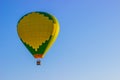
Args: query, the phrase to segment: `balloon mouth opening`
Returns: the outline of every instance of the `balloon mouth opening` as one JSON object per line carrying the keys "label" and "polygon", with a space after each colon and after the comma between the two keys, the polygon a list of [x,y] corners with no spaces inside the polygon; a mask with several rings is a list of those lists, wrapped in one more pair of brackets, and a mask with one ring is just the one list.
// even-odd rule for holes
{"label": "balloon mouth opening", "polygon": [[34,56],[33,54],[34,58],[43,58],[43,55],[41,54],[34,54]]}

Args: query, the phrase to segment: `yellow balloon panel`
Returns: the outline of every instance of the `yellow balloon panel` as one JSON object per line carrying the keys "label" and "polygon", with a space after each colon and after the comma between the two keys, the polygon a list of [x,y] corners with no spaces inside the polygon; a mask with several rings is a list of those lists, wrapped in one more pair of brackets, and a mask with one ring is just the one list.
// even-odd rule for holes
{"label": "yellow balloon panel", "polygon": [[[57,19],[55,19],[56,21],[56,23],[54,25],[54,30],[52,34],[53,36],[46,49],[42,57],[44,57],[46,53],[52,45],[56,39],[59,33],[59,29],[60,31],[59,26]],[[52,17],[54,18],[56,17]]]}
{"label": "yellow balloon panel", "polygon": [[43,43],[50,38],[50,37],[53,33],[54,29],[54,25],[52,20],[51,20],[47,17],[46,17],[43,15],[41,15],[37,13],[34,13],[27,15],[23,17],[23,19],[19,22],[18,27],[18,33],[23,42],[25,42],[25,43],[30,45],[32,47],[37,51],[37,50],[42,43]]}

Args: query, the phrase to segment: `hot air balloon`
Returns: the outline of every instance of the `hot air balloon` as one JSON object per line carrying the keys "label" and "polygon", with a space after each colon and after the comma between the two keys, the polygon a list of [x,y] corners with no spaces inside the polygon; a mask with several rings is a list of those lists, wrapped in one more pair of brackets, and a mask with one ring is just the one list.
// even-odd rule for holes
{"label": "hot air balloon", "polygon": [[25,15],[18,21],[17,28],[18,35],[20,39],[27,49],[28,49],[35,59],[37,59],[37,65],[40,65],[41,64],[40,60],[42,57],[43,59],[46,53],[50,48],[55,41],[58,35],[59,31],[59,24],[56,18],[52,15],[48,13],[44,12],[31,12]]}

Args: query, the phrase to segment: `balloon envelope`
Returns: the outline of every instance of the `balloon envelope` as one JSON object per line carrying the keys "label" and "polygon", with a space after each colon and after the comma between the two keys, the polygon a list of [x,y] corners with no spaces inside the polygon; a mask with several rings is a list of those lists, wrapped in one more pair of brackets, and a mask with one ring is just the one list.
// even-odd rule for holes
{"label": "balloon envelope", "polygon": [[35,58],[43,58],[46,53],[52,45],[56,39],[58,35],[59,31],[59,24],[56,18],[52,15],[45,12],[32,12],[30,13],[29,13],[23,16],[19,21],[17,26],[17,30],[19,37],[22,42],[31,53],[34,57]]}

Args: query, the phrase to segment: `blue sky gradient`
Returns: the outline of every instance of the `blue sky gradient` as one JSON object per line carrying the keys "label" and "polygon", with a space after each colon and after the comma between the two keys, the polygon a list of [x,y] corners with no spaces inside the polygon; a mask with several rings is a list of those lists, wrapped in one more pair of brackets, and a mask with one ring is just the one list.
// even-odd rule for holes
{"label": "blue sky gradient", "polygon": [[[118,0],[59,0],[61,1],[55,0],[3,0],[1,1],[0,2],[0,43],[1,47],[0,48],[0,80],[120,80],[120,5],[120,1]],[[40,11],[47,12],[52,14],[59,20],[60,26],[60,33],[55,43],[48,52],[42,61],[42,65],[37,67],[36,62],[36,61],[26,48],[24,46],[20,40],[17,34],[17,23],[20,18],[27,13],[31,12],[33,11]]]}

